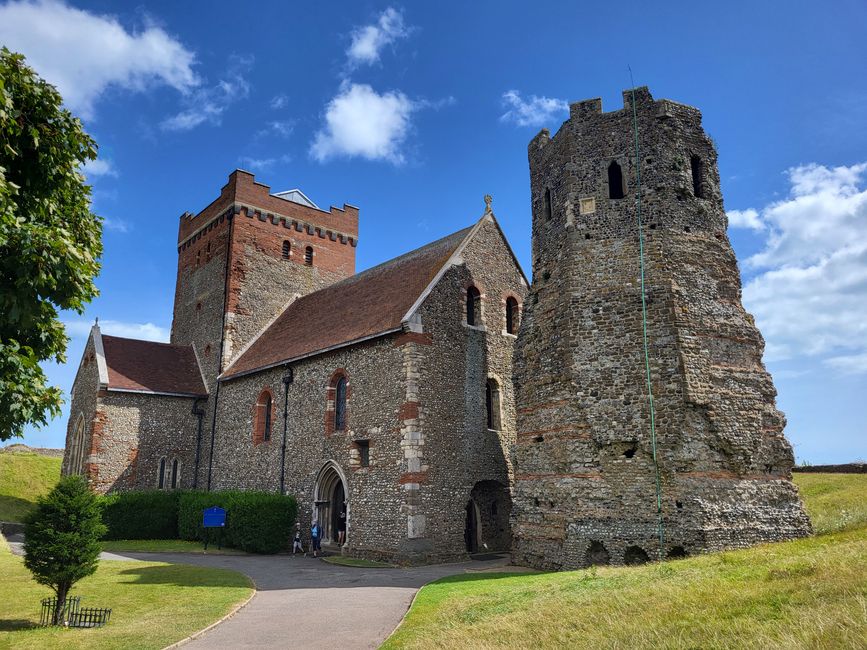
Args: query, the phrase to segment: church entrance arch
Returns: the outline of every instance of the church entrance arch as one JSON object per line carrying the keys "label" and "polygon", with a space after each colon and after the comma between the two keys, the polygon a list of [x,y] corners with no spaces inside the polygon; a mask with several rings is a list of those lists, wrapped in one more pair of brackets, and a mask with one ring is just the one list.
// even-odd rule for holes
{"label": "church entrance arch", "polygon": [[509,550],[511,546],[511,532],[509,522],[511,510],[511,499],[508,488],[498,481],[487,480],[476,483],[470,494],[470,498],[465,507],[465,544],[467,553],[503,551]]}
{"label": "church entrance arch", "polygon": [[322,544],[337,543],[341,514],[345,515],[347,538],[349,533],[349,506],[347,498],[347,488],[345,478],[339,466],[334,461],[329,461],[322,468],[317,476],[315,488],[313,518],[318,521],[322,529]]}

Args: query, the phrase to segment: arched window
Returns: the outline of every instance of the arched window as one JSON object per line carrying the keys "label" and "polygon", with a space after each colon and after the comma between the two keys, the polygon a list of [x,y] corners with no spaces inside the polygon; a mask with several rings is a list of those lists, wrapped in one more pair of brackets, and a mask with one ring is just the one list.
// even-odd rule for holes
{"label": "arched window", "polygon": [[703,164],[701,160],[698,156],[692,155],[690,161],[694,196],[698,198],[704,198],[703,185]]}
{"label": "arched window", "polygon": [[500,430],[500,390],[497,381],[492,378],[488,378],[486,385],[486,414],[487,428],[490,430]]}
{"label": "arched window", "polygon": [[519,316],[519,308],[517,300],[513,297],[509,296],[506,301],[505,311],[506,325],[506,332],[510,334],[516,334],[518,328]]}
{"label": "arched window", "polygon": [[313,266],[313,249],[310,245],[305,248],[304,259],[305,265],[309,266]]}
{"label": "arched window", "polygon": [[546,221],[552,219],[552,205],[550,188],[546,188],[544,195],[544,217]]}
{"label": "arched window", "polygon": [[291,245],[290,241],[284,239],[282,246],[282,259],[286,260],[290,259]]}
{"label": "arched window", "polygon": [[260,394],[255,405],[253,439],[254,444],[258,444],[270,441],[273,417],[273,400],[272,395],[269,389],[265,389]]}
{"label": "arched window", "polygon": [[334,409],[334,431],[344,431],[346,426],[346,409],[347,387],[347,380],[345,376],[341,376],[338,380],[335,386]]}
{"label": "arched window", "polygon": [[479,290],[474,286],[467,287],[466,298],[466,321],[467,325],[475,326],[481,324],[481,303]]}
{"label": "arched window", "polygon": [[158,478],[157,484],[159,489],[165,489],[165,478],[166,462],[165,458],[161,458],[159,463]]}
{"label": "arched window", "polygon": [[175,458],[172,463],[171,472],[171,479],[170,483],[171,489],[175,489],[178,487],[179,479],[179,462],[177,458]]}
{"label": "arched window", "polygon": [[622,199],[625,195],[625,191],[622,170],[620,166],[616,161],[612,161],[608,168],[609,199]]}

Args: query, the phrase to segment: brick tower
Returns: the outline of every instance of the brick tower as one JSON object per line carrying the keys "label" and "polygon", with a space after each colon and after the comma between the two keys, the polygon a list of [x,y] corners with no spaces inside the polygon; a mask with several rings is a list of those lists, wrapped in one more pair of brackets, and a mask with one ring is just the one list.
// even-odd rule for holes
{"label": "brick tower", "polygon": [[[633,90],[640,156],[641,202],[645,253],[648,354],[655,408],[657,460],[654,464],[644,352],[632,91],[624,91],[624,109],[603,114],[600,98],[571,104],[570,116],[553,138],[544,129],[529,143],[532,201],[533,283],[515,353],[518,440],[515,448],[514,549],[516,561],[544,568],[573,568],[595,563],[628,563],[804,536],[811,528],[791,479],[793,453],[783,434],[785,418],[775,407],[775,387],[761,360],[765,341],[742,305],[739,270],[728,236],[714,145],[702,128],[699,110],[667,100],[655,101],[645,87]],[[657,470],[662,516],[657,511]]]}

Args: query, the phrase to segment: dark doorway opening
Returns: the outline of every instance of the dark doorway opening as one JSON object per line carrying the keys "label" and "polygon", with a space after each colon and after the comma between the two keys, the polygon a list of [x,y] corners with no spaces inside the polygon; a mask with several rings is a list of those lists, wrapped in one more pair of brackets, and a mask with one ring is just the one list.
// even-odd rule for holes
{"label": "dark doorway opening", "polygon": [[478,520],[475,503],[471,499],[466,506],[465,535],[465,546],[468,553],[476,553],[478,550]]}

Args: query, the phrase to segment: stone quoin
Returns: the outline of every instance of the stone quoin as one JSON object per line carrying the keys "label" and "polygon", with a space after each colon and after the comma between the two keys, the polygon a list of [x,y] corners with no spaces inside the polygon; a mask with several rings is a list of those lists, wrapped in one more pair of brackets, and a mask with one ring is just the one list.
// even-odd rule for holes
{"label": "stone quoin", "polygon": [[[106,336],[94,324],[74,383],[63,472],[84,474],[96,491],[143,489],[258,489],[295,495],[302,525],[321,522],[326,544],[336,543],[338,521],[346,515],[346,554],[409,563],[446,561],[483,551],[511,551],[516,562],[544,568],[570,568],[605,562],[625,563],[799,537],[810,529],[791,477],[793,459],[771,378],[762,364],[763,339],[741,304],[738,267],[728,239],[713,145],[702,129],[699,110],[666,100],[654,101],[645,87],[634,90],[639,143],[650,373],[656,408],[656,463],[653,458],[643,344],[632,91],[625,92],[625,109],[603,114],[600,99],[574,103],[570,117],[553,138],[544,130],[530,144],[534,284],[530,287],[495,218],[488,194],[482,217],[464,229],[360,273],[354,272],[360,210],[350,205],[322,210],[298,189],[275,193],[248,173],[237,169],[210,206],[179,218],[177,279],[170,344]],[[656,506],[658,473],[661,519]]]}

